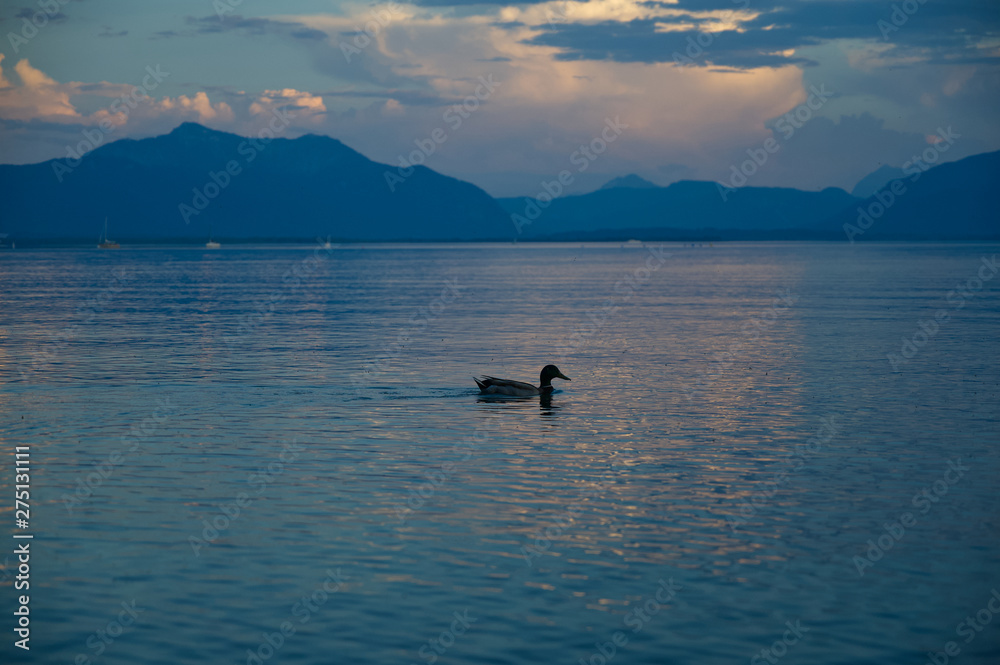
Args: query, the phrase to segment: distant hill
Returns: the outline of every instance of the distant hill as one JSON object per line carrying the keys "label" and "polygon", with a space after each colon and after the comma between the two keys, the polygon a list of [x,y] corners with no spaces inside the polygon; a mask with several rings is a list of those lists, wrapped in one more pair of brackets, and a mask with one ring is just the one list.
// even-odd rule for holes
{"label": "distant hill", "polygon": [[877,191],[893,180],[903,178],[905,175],[901,168],[883,165],[875,171],[869,174],[860,180],[851,191],[851,195],[863,199],[872,195]]}
{"label": "distant hill", "polygon": [[630,188],[641,189],[656,188],[658,186],[651,182],[642,178],[634,173],[613,179],[604,184],[600,189],[605,190],[619,188]]}
{"label": "distant hill", "polygon": [[[96,241],[108,216],[111,238],[118,240],[206,239],[210,233],[217,239],[303,239],[329,235],[338,240],[443,240],[510,239],[514,235],[510,219],[487,193],[468,183],[444,176],[420,165],[391,192],[384,173],[398,174],[397,168],[373,162],[335,139],[310,134],[296,139],[278,138],[266,144],[187,122],[166,135],[142,140],[122,139],[90,151],[70,173],[61,159],[32,165],[0,165],[0,232],[8,233],[13,240],[58,238]],[[236,175],[226,174],[227,165],[240,168]],[[62,167],[60,183],[53,168],[56,163]]]}
{"label": "distant hill", "polygon": [[[910,168],[896,186],[900,194],[894,194],[890,184],[871,196],[838,212],[817,226],[817,230],[832,231],[839,229],[842,237],[848,237],[843,225],[852,225],[863,231],[855,240],[898,238],[927,239],[1000,239],[1000,197],[997,192],[1000,181],[1000,151],[972,156],[938,166],[921,173],[916,167]],[[861,216],[861,211],[867,212],[871,222]],[[860,224],[869,224],[866,230]]]}
{"label": "distant hill", "polygon": [[[564,237],[571,232],[587,234],[628,229],[654,229],[693,230],[701,229],[732,230],[741,232],[786,229],[811,229],[835,212],[860,201],[839,188],[829,188],[819,192],[809,192],[787,188],[747,188],[725,191],[717,183],[698,181],[680,181],[665,187],[640,189],[626,188],[602,189],[588,194],[557,198],[529,224],[521,227],[524,238],[556,236]],[[510,213],[525,216],[532,200],[523,198],[498,199],[502,206]],[[611,233],[609,239],[618,239],[621,233]]]}
{"label": "distant hill", "polygon": [[[519,240],[736,239],[846,239],[845,225],[857,224],[860,210],[888,208],[854,239],[1000,239],[1000,198],[996,194],[1000,165],[1000,152],[978,155],[920,172],[883,166],[860,181],[853,191],[870,195],[858,198],[836,187],[818,191],[756,187],[728,189],[712,182],[682,181],[661,188],[633,174],[611,180],[598,191],[541,202],[526,197],[494,199],[477,187],[418,165],[403,175],[397,167],[376,163],[332,138],[312,135],[263,143],[187,122],[166,135],[140,140],[122,139],[89,152],[71,169],[63,159],[30,165],[0,165],[0,236],[12,243],[56,241],[96,242],[107,216],[112,239],[126,242],[232,240],[304,240],[321,236],[344,241]],[[885,205],[894,182],[901,194]],[[516,232],[513,216],[527,222]]]}
{"label": "distant hill", "polygon": [[[987,153],[934,167],[925,172],[883,166],[859,182],[854,191],[874,193],[866,197],[855,197],[836,187],[812,193],[795,189],[746,187],[734,190],[723,189],[715,183],[685,180],[668,186],[638,189],[619,187],[556,199],[543,210],[536,200],[521,198],[498,199],[504,209],[532,222],[521,226],[524,238],[561,240],[580,239],[603,240],[650,239],[848,239],[844,224],[857,224],[859,206],[864,209],[888,199],[887,186],[896,179],[905,191],[893,201],[886,212],[854,239],[1000,239],[1000,198],[996,195],[1000,174],[1000,152]],[[526,212],[538,215],[531,221]]]}

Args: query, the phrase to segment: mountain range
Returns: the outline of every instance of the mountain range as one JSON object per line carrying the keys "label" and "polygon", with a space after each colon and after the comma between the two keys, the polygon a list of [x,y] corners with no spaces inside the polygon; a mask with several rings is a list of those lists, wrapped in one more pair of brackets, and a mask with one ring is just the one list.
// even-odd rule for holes
{"label": "mountain range", "polygon": [[[492,197],[478,187],[417,165],[402,178],[397,168],[372,161],[333,138],[314,135],[263,142],[185,122],[167,135],[139,140],[124,139],[93,149],[74,165],[63,159],[28,165],[0,165],[0,230],[14,239],[43,239],[94,240],[108,217],[111,237],[118,241],[200,239],[300,239],[331,236],[345,240],[397,240],[484,239],[510,236],[511,221]],[[387,184],[387,172],[402,181],[393,180],[394,193]]]}
{"label": "mountain range", "polygon": [[494,199],[476,186],[417,165],[408,169],[374,162],[331,137],[307,135],[294,139],[251,139],[186,122],[166,135],[139,140],[123,139],[98,147],[75,161],[67,158],[28,165],[0,165],[0,232],[19,242],[93,242],[109,219],[112,238],[123,242],[297,240],[320,237],[341,241],[604,240],[649,239],[1000,239],[1000,204],[994,192],[1000,168],[1000,152],[980,154],[923,171],[882,165],[849,192],[834,187],[819,192],[762,187],[725,188],[714,182],[681,181],[662,188],[633,174],[612,180],[596,192],[570,196]]}

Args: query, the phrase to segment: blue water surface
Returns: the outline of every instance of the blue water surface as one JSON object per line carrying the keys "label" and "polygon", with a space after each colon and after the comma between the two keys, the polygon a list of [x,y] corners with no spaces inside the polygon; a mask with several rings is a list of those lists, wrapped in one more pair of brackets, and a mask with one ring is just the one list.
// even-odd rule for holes
{"label": "blue water surface", "polygon": [[[13,647],[15,533],[31,533],[31,660],[41,663],[582,663],[711,665],[718,663],[922,664],[953,641],[961,664],[1000,662],[1000,619],[987,607],[1000,582],[998,285],[995,245],[790,243],[650,244],[585,244],[304,246],[15,250],[0,255],[0,397],[4,459],[0,508],[8,528],[3,595],[3,661],[23,654]],[[471,378],[481,373],[533,382],[547,362],[571,376],[550,399],[483,400]],[[28,531],[14,527],[13,446],[31,446],[31,519]]]}

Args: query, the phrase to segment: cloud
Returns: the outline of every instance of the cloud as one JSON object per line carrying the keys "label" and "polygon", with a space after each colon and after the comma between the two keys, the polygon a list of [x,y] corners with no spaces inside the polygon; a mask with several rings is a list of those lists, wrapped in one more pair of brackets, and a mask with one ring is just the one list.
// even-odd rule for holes
{"label": "cloud", "polygon": [[[43,124],[62,124],[80,127],[95,126],[106,120],[117,127],[137,118],[168,117],[176,121],[193,120],[200,122],[229,121],[233,120],[233,110],[224,102],[212,103],[205,92],[198,92],[192,96],[156,97],[152,94],[154,87],[147,91],[132,85],[97,82],[88,83],[80,82],[59,83],[23,59],[17,62],[14,67],[17,83],[8,79],[3,67],[4,55],[0,53],[0,119],[7,121],[37,122]],[[90,113],[82,112],[72,100],[83,95],[106,98],[107,102],[103,107]]]}
{"label": "cloud", "polygon": [[[478,6],[485,6],[489,7],[502,6],[507,6],[511,4],[511,0],[414,0],[412,4],[423,7],[467,7],[474,8]],[[518,0],[518,4],[525,5],[538,4],[542,4],[550,0]]]}
{"label": "cloud", "polygon": [[340,90],[331,90],[315,93],[323,97],[330,98],[339,98],[347,100],[362,100],[366,99],[391,100],[409,107],[429,107],[438,108],[461,102],[461,98],[451,97],[447,98],[430,91],[415,89],[406,89],[386,88],[373,90],[358,90],[354,89]]}
{"label": "cloud", "polygon": [[309,28],[295,21],[285,21],[259,17],[245,17],[241,15],[236,14],[223,18],[216,16],[194,17],[189,16],[185,18],[185,23],[194,34],[212,34],[236,31],[254,35],[276,34],[289,36],[294,39],[309,40],[321,40],[326,39],[327,35],[321,31]]}
{"label": "cloud", "polygon": [[173,98],[167,97],[151,102],[152,107],[158,111],[178,111],[177,117],[192,117],[199,122],[206,122],[210,123],[216,120],[231,121],[235,118],[230,106],[223,101],[213,105],[205,91],[200,91],[190,97],[183,95]]}
{"label": "cloud", "polygon": [[322,97],[317,95],[293,89],[283,89],[281,90],[266,90],[250,104],[249,111],[252,116],[269,116],[275,111],[279,109],[285,110],[293,114],[297,121],[317,124],[323,120],[327,110]]}
{"label": "cloud", "polygon": [[656,2],[624,2],[625,9],[614,13],[598,11],[601,6],[612,8],[623,4],[607,0],[585,3],[564,3],[571,9],[557,20],[533,24],[540,31],[527,39],[527,43],[559,48],[558,59],[611,60],[622,62],[682,62],[695,65],[746,68],[815,64],[798,53],[801,49],[840,39],[864,39],[890,44],[889,57],[915,57],[930,63],[943,64],[1000,63],[1000,53],[996,40],[1000,17],[992,0],[958,0],[954,2],[916,4],[917,9],[910,15],[894,4],[817,0],[809,2],[725,2],[680,0],[675,4]]}
{"label": "cloud", "polygon": [[[67,16],[61,12],[56,12],[50,13],[47,11],[42,10],[37,7],[23,7],[14,14],[15,18],[31,20],[39,14],[47,18],[47,22],[61,22],[66,20]],[[41,18],[35,23],[41,23],[45,20]]]}
{"label": "cloud", "polygon": [[32,67],[27,59],[22,59],[15,64],[14,71],[20,80],[20,85],[15,85],[4,75],[3,68],[4,54],[0,54],[0,117],[7,119],[28,120],[39,118],[55,121],[68,120],[76,121],[80,116],[69,100],[76,91],[76,86],[72,84],[65,85],[59,84],[39,70]]}
{"label": "cloud", "polygon": [[101,33],[97,33],[99,37],[109,38],[114,37],[123,37],[129,34],[127,30],[115,31],[109,26],[105,25],[106,26],[102,26],[103,30]]}
{"label": "cloud", "polygon": [[195,33],[208,34],[239,30],[258,35],[262,35],[271,32],[285,32],[293,25],[265,18],[245,17],[241,15],[235,14],[222,18],[216,15],[201,17],[195,17],[189,16],[185,18],[185,22]]}
{"label": "cloud", "polygon": [[[528,44],[557,47],[559,51],[556,57],[563,60],[610,60],[619,62],[674,63],[730,67],[741,69],[814,64],[809,60],[795,55],[793,47],[786,47],[787,40],[775,32],[750,34],[731,31],[704,33],[694,30],[663,31],[660,19],[637,19],[627,23],[609,21],[593,24],[569,24],[557,26],[527,40]],[[812,39],[800,39],[797,46],[819,43]]]}

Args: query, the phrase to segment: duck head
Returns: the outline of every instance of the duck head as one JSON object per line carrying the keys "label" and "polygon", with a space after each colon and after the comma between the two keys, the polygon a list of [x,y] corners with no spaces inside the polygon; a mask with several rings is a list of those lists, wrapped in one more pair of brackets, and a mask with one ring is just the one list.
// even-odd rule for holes
{"label": "duck head", "polygon": [[568,381],[572,380],[563,374],[561,372],[555,365],[547,365],[541,370],[540,377],[540,386],[550,386],[552,378],[560,378]]}

